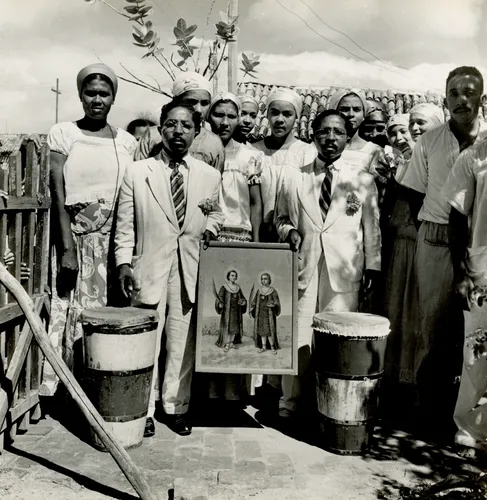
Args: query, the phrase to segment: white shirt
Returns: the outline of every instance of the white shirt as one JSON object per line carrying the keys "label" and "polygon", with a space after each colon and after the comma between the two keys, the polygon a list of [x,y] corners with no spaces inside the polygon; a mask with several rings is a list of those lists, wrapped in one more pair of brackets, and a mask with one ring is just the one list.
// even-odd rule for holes
{"label": "white shirt", "polygon": [[[187,162],[188,154],[186,154],[183,159],[175,163],[179,163],[178,169],[183,177],[183,186],[185,199],[186,201],[188,191],[189,173],[189,167]],[[161,156],[163,160],[163,171],[169,186],[171,186],[171,176],[173,169],[169,165],[170,161],[175,161],[170,158],[165,151],[161,152]]]}
{"label": "white shirt", "polygon": [[[422,135],[414,147],[411,162],[401,182],[405,186],[421,193],[425,194],[424,202],[418,216],[419,220],[427,221],[442,224],[448,224],[450,206],[446,198],[442,193],[443,187],[454,164],[460,153],[459,143],[450,128],[449,122]],[[487,124],[481,121],[476,143],[487,136]]]}
{"label": "white shirt", "polygon": [[331,187],[330,198],[331,198],[336,187],[337,186],[340,168],[340,164],[339,159],[327,166],[325,164],[318,156],[315,160],[314,170],[315,174],[314,181],[314,187],[317,200],[319,204],[319,199],[321,194],[321,190],[323,182],[326,176],[327,171],[330,169],[333,174]]}

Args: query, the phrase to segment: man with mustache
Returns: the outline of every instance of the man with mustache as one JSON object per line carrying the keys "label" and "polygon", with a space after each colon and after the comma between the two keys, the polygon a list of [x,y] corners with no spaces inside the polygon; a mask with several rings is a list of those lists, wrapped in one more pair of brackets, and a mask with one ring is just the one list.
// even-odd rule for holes
{"label": "man with mustache", "polygon": [[[211,82],[197,72],[181,72],[173,82],[172,91],[173,97],[180,102],[191,105],[200,116],[201,121],[196,136],[191,144],[189,152],[193,157],[205,162],[222,172],[224,165],[224,149],[220,138],[212,132],[206,122],[211,100]],[[134,157],[135,161],[153,157],[158,158],[163,148],[163,143],[157,126],[149,128],[139,142]]]}
{"label": "man with mustache", "polygon": [[487,127],[478,115],[483,93],[483,77],[475,67],[462,66],[455,69],[449,74],[446,83],[446,104],[451,116],[448,122],[422,135],[414,148],[411,163],[401,183],[410,189],[410,199],[411,213],[419,229],[416,246],[415,265],[419,298],[420,336],[416,353],[415,370],[419,396],[420,424],[440,432],[452,430],[453,422],[452,417],[458,389],[457,381],[462,369],[464,321],[461,302],[454,292],[454,271],[450,253],[448,228],[450,205],[442,190],[453,165],[461,152],[487,135]]}
{"label": "man with mustache", "polygon": [[133,305],[157,309],[159,313],[158,342],[155,355],[155,367],[145,436],[152,436],[155,431],[153,418],[155,402],[154,382],[157,378],[157,369],[162,337],[166,354],[161,400],[167,425],[181,436],[191,434],[191,426],[185,416],[188,410],[195,351],[195,338],[191,320],[193,316],[201,239],[208,240],[217,236],[224,218],[218,203],[221,174],[209,165],[192,157],[188,152],[200,124],[199,116],[191,106],[174,100],[161,109],[160,130],[163,147],[158,160],[151,158],[133,163],[127,168],[120,191],[115,236],[115,255],[119,286],[123,295],[131,300]]}
{"label": "man with mustache", "polygon": [[285,418],[293,417],[297,409],[302,388],[314,391],[314,385],[309,378],[309,367],[312,333],[311,325],[314,314],[325,310],[338,311],[357,311],[359,292],[362,282],[366,293],[370,293],[380,281],[381,257],[381,241],[379,223],[378,195],[373,176],[354,167],[341,158],[352,128],[347,118],[338,111],[333,109],[321,112],[312,123],[314,142],[319,156],[315,160],[299,170],[291,166],[283,167],[276,206],[277,216],[277,230],[282,241],[289,242],[293,251],[298,252],[298,376],[282,376],[283,396],[280,401],[279,416]]}

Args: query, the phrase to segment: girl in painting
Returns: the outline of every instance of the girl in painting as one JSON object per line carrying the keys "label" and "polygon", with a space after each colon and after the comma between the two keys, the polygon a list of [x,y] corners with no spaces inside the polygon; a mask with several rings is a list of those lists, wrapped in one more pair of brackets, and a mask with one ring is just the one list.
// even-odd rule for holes
{"label": "girl in painting", "polygon": [[271,285],[272,280],[269,273],[263,273],[261,276],[261,286],[251,298],[250,315],[255,319],[254,326],[254,342],[260,353],[265,352],[269,347],[272,351],[276,355],[279,348],[277,336],[276,319],[280,314],[281,310],[280,302],[278,293]]}
{"label": "girl in painting", "polygon": [[238,274],[236,270],[230,270],[227,274],[227,283],[221,287],[216,300],[215,306],[217,313],[221,315],[219,336],[216,345],[223,348],[224,352],[228,352],[229,350],[239,348],[236,344],[241,343],[243,324],[243,315],[247,309],[247,302],[239,286],[236,282],[238,279]]}

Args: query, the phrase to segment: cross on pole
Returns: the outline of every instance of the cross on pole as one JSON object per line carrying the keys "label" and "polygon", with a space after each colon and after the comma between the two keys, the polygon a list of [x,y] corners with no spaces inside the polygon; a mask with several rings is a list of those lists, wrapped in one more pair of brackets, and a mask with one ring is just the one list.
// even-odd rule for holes
{"label": "cross on pole", "polygon": [[55,119],[55,123],[58,123],[58,119],[59,101],[59,96],[61,93],[61,91],[59,89],[59,79],[56,79],[56,88],[51,88],[51,91],[55,93],[56,95],[56,100]]}

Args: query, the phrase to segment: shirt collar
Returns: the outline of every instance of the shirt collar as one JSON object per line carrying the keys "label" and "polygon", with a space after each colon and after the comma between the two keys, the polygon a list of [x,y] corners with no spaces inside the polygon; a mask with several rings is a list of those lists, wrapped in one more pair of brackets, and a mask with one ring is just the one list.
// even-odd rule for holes
{"label": "shirt collar", "polygon": [[320,171],[320,172],[325,171],[329,169],[333,172],[335,173],[339,171],[340,169],[340,157],[331,164],[330,163],[327,167],[324,161],[322,160],[317,156],[315,160],[315,170]]}
{"label": "shirt collar", "polygon": [[[172,159],[166,151],[165,149],[162,149],[160,154],[163,161],[165,165],[169,167],[170,161],[176,161]],[[185,165],[187,169],[188,167],[189,169],[188,160],[189,156],[189,152],[187,152],[185,156],[178,162],[181,165]]]}

